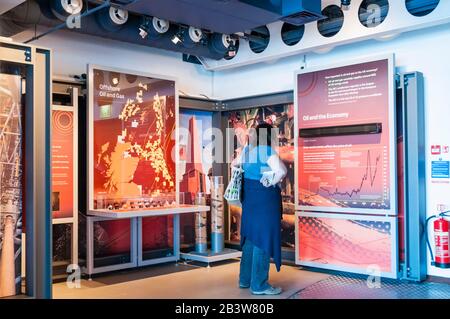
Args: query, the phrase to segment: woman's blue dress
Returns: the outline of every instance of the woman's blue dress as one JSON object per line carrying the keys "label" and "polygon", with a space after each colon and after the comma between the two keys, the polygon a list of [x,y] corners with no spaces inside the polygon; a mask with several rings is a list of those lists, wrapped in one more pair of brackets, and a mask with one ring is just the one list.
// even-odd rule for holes
{"label": "woman's blue dress", "polygon": [[277,270],[280,271],[281,263],[281,230],[282,204],[281,191],[278,186],[265,187],[261,184],[260,180],[264,171],[270,171],[270,167],[267,164],[267,160],[275,151],[269,146],[257,146],[251,150],[245,149],[242,164],[244,171],[244,176],[242,188],[242,208],[241,231],[241,248],[248,238],[253,244],[266,252],[274,260]]}

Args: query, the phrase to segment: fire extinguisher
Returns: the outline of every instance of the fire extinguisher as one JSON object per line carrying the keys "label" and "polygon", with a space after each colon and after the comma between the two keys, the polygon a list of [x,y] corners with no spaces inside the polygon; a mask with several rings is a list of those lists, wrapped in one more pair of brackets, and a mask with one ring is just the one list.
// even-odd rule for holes
{"label": "fire extinguisher", "polygon": [[435,257],[433,257],[433,252],[431,248],[430,243],[427,235],[427,244],[430,251],[430,254],[433,266],[441,268],[450,268],[450,257],[449,240],[450,235],[449,231],[450,227],[450,221],[448,221],[444,218],[449,216],[450,211],[446,211],[438,214],[439,215],[430,216],[427,220],[427,227],[428,223],[431,219],[436,219],[433,224],[434,235],[435,253]]}

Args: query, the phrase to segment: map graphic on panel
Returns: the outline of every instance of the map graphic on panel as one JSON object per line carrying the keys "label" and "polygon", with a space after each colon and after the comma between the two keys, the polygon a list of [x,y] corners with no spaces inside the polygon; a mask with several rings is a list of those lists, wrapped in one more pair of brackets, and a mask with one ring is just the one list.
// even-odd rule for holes
{"label": "map graphic on panel", "polygon": [[[172,154],[175,148],[176,102],[175,81],[93,68],[91,81],[93,85],[92,101],[93,148],[91,154],[93,199],[92,208],[122,211],[162,206],[175,203],[176,189],[176,166]],[[129,255],[130,247],[130,220],[118,220],[116,221],[102,221],[94,224],[94,258],[120,255]],[[170,216],[143,218],[143,251],[171,246],[173,227]]]}
{"label": "map graphic on panel", "polygon": [[297,75],[298,77],[298,113],[299,127],[298,184],[298,204],[302,209],[311,210],[315,207],[333,209],[340,208],[391,210],[390,170],[391,160],[390,140],[391,130],[389,121],[390,109],[389,100],[390,88],[388,59]]}
{"label": "map graphic on panel", "polygon": [[175,129],[175,87],[173,81],[154,79],[147,77],[130,75],[94,69],[94,142],[93,159],[94,167],[94,200],[102,199],[123,200],[136,197],[148,197],[155,193],[166,193],[175,191],[175,164],[171,154],[175,144],[172,133]]}

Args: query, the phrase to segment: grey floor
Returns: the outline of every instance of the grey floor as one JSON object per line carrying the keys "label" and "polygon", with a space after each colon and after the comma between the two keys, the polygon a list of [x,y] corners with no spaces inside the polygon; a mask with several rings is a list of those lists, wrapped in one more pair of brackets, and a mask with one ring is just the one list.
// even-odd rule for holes
{"label": "grey floor", "polygon": [[333,275],[309,286],[290,297],[293,299],[450,299],[450,284],[433,282],[413,283],[389,279],[382,279],[378,282],[368,281],[367,276],[353,275]]}
{"label": "grey floor", "polygon": [[[266,296],[254,296],[246,289],[238,289],[237,284],[237,278],[239,271],[239,260],[214,265],[210,268],[179,264],[167,264],[126,271],[122,271],[106,274],[98,275],[89,280],[85,277],[81,282],[81,288],[69,288],[64,281],[53,285],[53,297],[61,299],[90,299],[117,298],[124,299],[128,298],[191,299],[232,299],[271,298]],[[273,297],[281,299],[450,299],[450,284],[446,283],[425,282],[420,284],[403,282],[389,279],[381,279],[378,285],[372,282],[368,284],[366,276],[343,274],[334,274],[311,271],[294,266],[283,265],[281,272],[276,272],[274,265],[271,265],[270,280],[272,284],[282,287],[284,291],[281,295]]]}

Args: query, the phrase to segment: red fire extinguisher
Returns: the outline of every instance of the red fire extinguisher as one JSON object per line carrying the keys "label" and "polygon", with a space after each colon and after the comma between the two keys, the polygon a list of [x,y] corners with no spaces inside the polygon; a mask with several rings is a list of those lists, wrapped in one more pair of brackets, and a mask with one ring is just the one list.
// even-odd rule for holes
{"label": "red fire extinguisher", "polygon": [[434,229],[435,249],[435,253],[434,266],[442,268],[450,268],[450,261],[449,238],[450,237],[449,228],[450,222],[442,217],[434,221]]}

